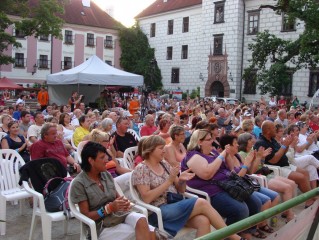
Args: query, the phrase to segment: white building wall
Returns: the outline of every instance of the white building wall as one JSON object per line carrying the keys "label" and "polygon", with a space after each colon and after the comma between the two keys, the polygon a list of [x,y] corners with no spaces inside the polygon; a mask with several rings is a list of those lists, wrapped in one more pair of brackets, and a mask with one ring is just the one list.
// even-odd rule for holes
{"label": "white building wall", "polygon": [[[201,90],[201,96],[204,96],[204,90],[208,75],[208,56],[210,49],[210,45],[213,45],[214,34],[224,34],[223,39],[224,49],[226,44],[228,59],[228,74],[231,73],[233,80],[232,82],[228,76],[228,80],[231,92],[230,96],[239,98],[241,96],[246,98],[248,102],[259,100],[260,96],[258,88],[255,95],[243,94],[244,84],[242,80],[242,71],[249,66],[248,60],[251,59],[251,53],[248,49],[248,44],[252,43],[256,35],[247,35],[248,21],[248,15],[247,11],[253,10],[257,10],[261,4],[274,4],[274,1],[266,0],[225,0],[224,23],[214,24],[214,3],[221,0],[203,0],[201,6],[198,5],[191,8],[187,8],[176,11],[172,11],[138,19],[143,32],[147,34],[151,47],[155,48],[155,54],[160,68],[162,72],[164,89],[175,89],[179,87],[183,90],[191,90],[199,86]],[[272,9],[261,9],[260,16],[259,31],[269,30],[272,33],[284,38],[294,40],[303,30],[303,23],[296,24],[296,31],[290,32],[281,32],[282,16],[276,14]],[[301,101],[309,100],[308,96],[309,76],[309,70],[303,69],[296,72],[293,76],[293,82],[292,93],[297,95]],[[171,67],[180,67],[180,84],[171,84]],[[181,33],[182,17],[190,16],[190,31],[187,33]],[[187,60],[181,60],[181,45],[189,45],[189,56]],[[167,21],[174,18],[174,35],[167,35]],[[166,50],[167,46],[173,46],[173,60],[166,60]],[[150,29],[151,23],[156,23],[156,37],[150,38]],[[199,73],[203,74],[205,81],[199,79]]]}
{"label": "white building wall", "polygon": [[[201,71],[201,51],[203,47],[202,17],[201,12],[201,6],[195,6],[193,7],[177,11],[173,11],[169,13],[161,14],[147,18],[140,19],[139,23],[144,33],[148,36],[149,40],[150,46],[155,49],[155,56],[163,77],[162,81],[165,89],[174,90],[179,87],[184,91],[196,89],[198,86],[203,90],[204,83],[198,78]],[[180,83],[171,83],[171,72],[172,68],[180,68]],[[189,32],[183,33],[182,31],[183,17],[189,17]],[[182,45],[188,45],[188,59],[181,59],[181,55]],[[167,35],[168,20],[174,20],[174,30],[172,35]],[[171,46],[173,47],[173,53],[172,60],[166,60],[167,47]],[[156,23],[156,32],[155,37],[150,38],[150,29],[152,23]],[[205,65],[207,69],[207,61]]]}
{"label": "white building wall", "polygon": [[[296,31],[284,32],[282,30],[282,15],[277,15],[272,9],[264,8],[260,12],[259,32],[267,30],[271,33],[283,39],[288,40],[296,40],[303,31],[304,26],[303,22],[296,22]],[[256,35],[248,35],[248,15],[247,11],[254,10],[258,10],[261,4],[274,4],[274,1],[256,0],[246,0],[246,17],[245,26],[244,63],[244,68],[248,68],[249,64],[248,60],[251,59],[251,52],[248,48],[248,45],[252,43]],[[309,79],[309,69],[302,69],[294,73],[293,77],[292,92],[293,95],[297,95],[300,101],[302,102],[306,100],[309,101],[308,93]],[[261,95],[259,90],[257,86],[257,94],[254,95],[246,94],[244,96],[248,102],[259,100]],[[271,98],[268,96],[264,96],[267,101]],[[293,68],[293,63],[289,65]],[[268,62],[269,67],[270,62]]]}

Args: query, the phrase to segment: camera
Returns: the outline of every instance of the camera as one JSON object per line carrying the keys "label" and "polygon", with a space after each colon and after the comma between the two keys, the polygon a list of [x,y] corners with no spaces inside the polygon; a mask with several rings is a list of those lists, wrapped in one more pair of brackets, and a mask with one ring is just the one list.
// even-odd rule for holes
{"label": "camera", "polygon": [[75,172],[74,166],[70,165],[68,165],[67,168],[67,172],[69,172],[69,174],[74,174]]}

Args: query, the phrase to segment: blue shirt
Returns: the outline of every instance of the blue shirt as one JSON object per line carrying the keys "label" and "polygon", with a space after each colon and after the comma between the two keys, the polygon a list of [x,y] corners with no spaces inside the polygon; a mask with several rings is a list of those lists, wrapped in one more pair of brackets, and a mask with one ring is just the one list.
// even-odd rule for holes
{"label": "blue shirt", "polygon": [[15,111],[13,114],[13,118],[17,120],[20,120],[21,116],[21,112],[19,111]]}
{"label": "blue shirt", "polygon": [[257,139],[258,137],[259,139],[261,132],[262,134],[262,131],[260,127],[255,125],[254,124],[253,132]]}

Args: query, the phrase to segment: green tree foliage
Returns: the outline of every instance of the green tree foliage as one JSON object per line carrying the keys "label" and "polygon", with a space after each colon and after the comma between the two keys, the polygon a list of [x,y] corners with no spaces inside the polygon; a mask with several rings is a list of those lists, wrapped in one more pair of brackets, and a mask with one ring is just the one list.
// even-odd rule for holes
{"label": "green tree foliage", "polygon": [[53,37],[62,38],[61,29],[63,26],[64,21],[60,16],[64,13],[64,9],[63,5],[69,0],[38,0],[38,4],[34,6],[29,5],[28,0],[1,0],[0,9],[0,64],[6,64],[13,63],[14,59],[10,56],[5,55],[4,52],[11,45],[16,48],[22,47],[21,45],[11,33],[6,32],[6,30],[10,25],[14,25],[16,29],[24,33],[25,36],[33,36],[37,37],[41,35],[48,36],[51,34]]}
{"label": "green tree foliage", "polygon": [[252,51],[252,58],[250,61],[250,65],[244,72],[243,78],[247,79],[251,77],[251,72],[257,69],[258,71],[255,79],[258,83],[262,94],[269,93],[273,95],[280,95],[284,86],[289,83],[290,74],[302,68],[316,67],[319,61],[319,5],[317,0],[277,0],[275,5],[261,5],[260,9],[266,8],[271,9],[280,15],[285,14],[288,20],[288,23],[297,24],[298,34],[302,24],[303,30],[295,40],[288,40],[277,36],[266,31],[258,33],[252,44],[249,44],[248,49]]}
{"label": "green tree foliage", "polygon": [[142,75],[144,76],[144,80],[145,86],[150,88],[152,91],[156,91],[162,89],[162,79],[161,72],[156,62],[151,61],[155,59],[154,49],[150,47],[147,36],[144,34],[138,25],[136,25],[130,28],[124,28],[120,29],[119,33],[121,50],[122,50],[120,62],[123,69],[126,71]]}

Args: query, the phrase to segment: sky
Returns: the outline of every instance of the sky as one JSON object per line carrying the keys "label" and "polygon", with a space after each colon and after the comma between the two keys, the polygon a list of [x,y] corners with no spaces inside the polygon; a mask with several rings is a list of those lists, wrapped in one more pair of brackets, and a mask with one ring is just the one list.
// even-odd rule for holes
{"label": "sky", "polygon": [[134,17],[151,4],[156,0],[92,0],[96,3],[104,10],[107,9],[112,9],[113,11],[113,18],[114,18],[119,21],[124,25],[128,27],[131,27],[135,22]]}

